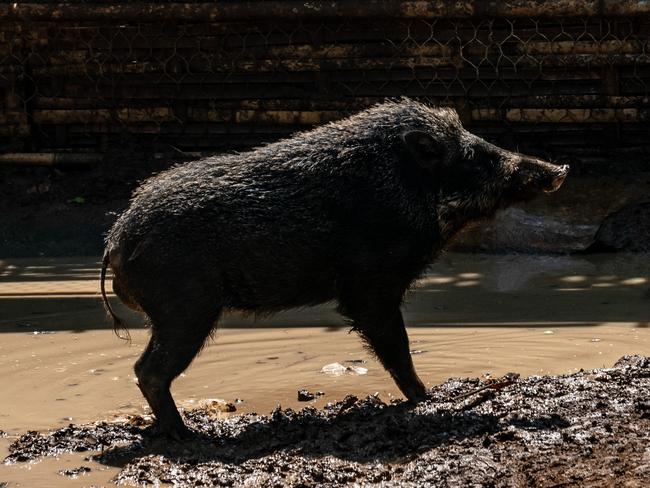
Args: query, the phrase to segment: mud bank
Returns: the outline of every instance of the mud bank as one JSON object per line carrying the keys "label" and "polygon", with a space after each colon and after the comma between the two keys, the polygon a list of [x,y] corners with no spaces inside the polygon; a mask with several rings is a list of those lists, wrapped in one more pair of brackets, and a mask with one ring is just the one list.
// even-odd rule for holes
{"label": "mud bank", "polygon": [[46,433],[28,432],[11,443],[5,463],[23,463],[71,452],[81,453],[77,468],[52,473],[52,477],[83,476],[98,467],[113,467],[120,470],[109,483],[135,485],[163,483],[178,486],[340,486],[353,483],[389,486],[526,486],[648,486],[650,476],[650,356],[624,356],[612,368],[584,371],[562,376],[505,377],[498,379],[451,379],[430,390],[432,399],[414,407],[397,400],[387,403],[377,396],[358,399],[352,395],[319,409],[309,406],[299,411],[278,408],[269,415],[245,414],[225,418],[221,410],[208,405],[184,413],[186,421],[198,433],[193,440],[175,444],[152,437],[147,429],[149,419],[137,416],[68,427]]}

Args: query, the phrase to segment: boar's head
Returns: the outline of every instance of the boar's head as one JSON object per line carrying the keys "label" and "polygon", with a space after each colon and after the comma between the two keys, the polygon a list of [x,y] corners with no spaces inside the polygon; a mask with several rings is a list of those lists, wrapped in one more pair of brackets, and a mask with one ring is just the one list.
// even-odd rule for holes
{"label": "boar's head", "polygon": [[470,133],[463,128],[455,111],[451,109],[426,107],[425,123],[416,128],[405,128],[401,133],[401,139],[411,157],[430,175],[429,181],[434,187],[438,220],[443,236],[450,237],[468,223],[493,216],[497,210],[519,202],[527,201],[542,193],[554,192],[559,189],[568,173],[568,165],[558,166],[530,156],[504,150]]}

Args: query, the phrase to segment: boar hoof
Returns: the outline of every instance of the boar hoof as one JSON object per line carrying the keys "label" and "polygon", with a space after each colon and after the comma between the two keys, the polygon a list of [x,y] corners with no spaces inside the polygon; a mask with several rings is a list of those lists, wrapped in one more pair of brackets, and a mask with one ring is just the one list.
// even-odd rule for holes
{"label": "boar hoof", "polygon": [[145,435],[158,438],[162,438],[180,442],[190,440],[196,437],[196,433],[184,425],[174,425],[172,426],[155,423],[152,426],[145,430]]}
{"label": "boar hoof", "polygon": [[430,398],[423,386],[418,388],[414,388],[410,391],[406,393],[409,403],[413,404],[417,404],[426,400]]}

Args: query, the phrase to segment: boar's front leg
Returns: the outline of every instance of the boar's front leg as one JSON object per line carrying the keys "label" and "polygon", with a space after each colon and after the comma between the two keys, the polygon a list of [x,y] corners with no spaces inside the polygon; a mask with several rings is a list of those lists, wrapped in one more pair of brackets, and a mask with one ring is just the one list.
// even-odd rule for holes
{"label": "boar's front leg", "polygon": [[366,297],[360,300],[358,296],[341,301],[339,312],[353,320],[353,328],[362,338],[390,374],[404,395],[413,403],[417,403],[427,398],[425,387],[415,372],[410,352],[408,338],[399,306],[400,300],[386,300],[382,294],[378,294],[373,297]]}

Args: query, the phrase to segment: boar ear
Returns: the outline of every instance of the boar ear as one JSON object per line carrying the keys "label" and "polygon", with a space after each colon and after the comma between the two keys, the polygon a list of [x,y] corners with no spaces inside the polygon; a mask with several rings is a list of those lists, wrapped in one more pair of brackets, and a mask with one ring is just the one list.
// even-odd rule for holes
{"label": "boar ear", "polygon": [[400,135],[405,146],[420,165],[431,170],[436,165],[442,162],[444,158],[443,148],[437,143],[431,135],[426,132],[419,130],[410,130],[405,132]]}

